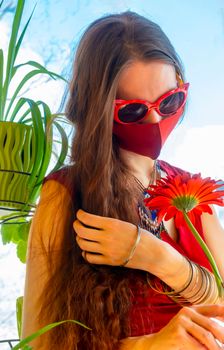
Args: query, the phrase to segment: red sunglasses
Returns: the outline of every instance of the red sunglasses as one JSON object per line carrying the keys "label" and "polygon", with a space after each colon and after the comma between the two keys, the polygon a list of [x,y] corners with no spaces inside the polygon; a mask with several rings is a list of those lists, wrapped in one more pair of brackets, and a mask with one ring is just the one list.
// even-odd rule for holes
{"label": "red sunglasses", "polygon": [[186,83],[178,87],[169,91],[160,97],[153,104],[145,100],[141,100],[137,99],[133,100],[126,100],[116,99],[115,101],[114,120],[119,123],[124,124],[132,123],[136,123],[143,120],[148,114],[151,109],[155,109],[159,115],[165,118],[177,113],[184,105],[186,102],[188,89],[190,84]]}

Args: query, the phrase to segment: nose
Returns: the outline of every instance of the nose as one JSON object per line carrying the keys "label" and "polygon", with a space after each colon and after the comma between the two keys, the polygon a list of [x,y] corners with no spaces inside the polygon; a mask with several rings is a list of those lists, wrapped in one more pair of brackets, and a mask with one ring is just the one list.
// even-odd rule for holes
{"label": "nose", "polygon": [[151,109],[148,113],[144,120],[143,119],[142,123],[153,123],[151,124],[158,123],[162,119],[160,115],[157,113],[155,109]]}

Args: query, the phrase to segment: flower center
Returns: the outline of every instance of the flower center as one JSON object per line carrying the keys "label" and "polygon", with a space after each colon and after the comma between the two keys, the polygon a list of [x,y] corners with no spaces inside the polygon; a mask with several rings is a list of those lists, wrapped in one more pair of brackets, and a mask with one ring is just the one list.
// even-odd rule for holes
{"label": "flower center", "polygon": [[197,200],[194,196],[184,195],[182,196],[180,196],[173,198],[172,203],[178,210],[183,211],[189,212],[190,211],[196,206],[198,205],[198,201]]}

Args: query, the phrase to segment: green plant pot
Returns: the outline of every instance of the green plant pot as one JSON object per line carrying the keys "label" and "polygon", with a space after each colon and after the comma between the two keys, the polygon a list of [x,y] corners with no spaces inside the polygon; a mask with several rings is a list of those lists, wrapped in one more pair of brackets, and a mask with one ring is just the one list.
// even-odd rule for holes
{"label": "green plant pot", "polygon": [[3,208],[17,211],[26,208],[31,208],[35,204],[29,202],[32,189],[29,185],[29,181],[35,161],[35,137],[32,126],[19,123],[5,121],[0,123],[0,207]]}

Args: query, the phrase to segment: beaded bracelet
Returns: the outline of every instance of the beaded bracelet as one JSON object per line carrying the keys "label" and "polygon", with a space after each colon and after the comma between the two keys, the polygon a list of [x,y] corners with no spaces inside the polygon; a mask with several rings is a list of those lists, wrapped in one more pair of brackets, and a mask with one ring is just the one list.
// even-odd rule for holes
{"label": "beaded bracelet", "polygon": [[137,229],[137,237],[135,242],[128,257],[121,266],[123,266],[127,265],[127,264],[132,258],[135,252],[136,248],[140,241],[141,235],[141,229],[139,225],[136,225]]}

